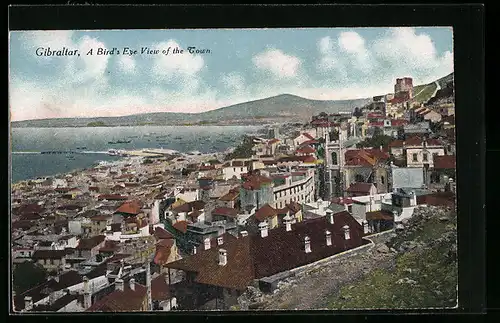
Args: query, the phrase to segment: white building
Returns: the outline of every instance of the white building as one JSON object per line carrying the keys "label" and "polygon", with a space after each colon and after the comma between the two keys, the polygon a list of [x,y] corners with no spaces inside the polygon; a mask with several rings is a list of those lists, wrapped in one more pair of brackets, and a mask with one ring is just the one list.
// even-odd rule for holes
{"label": "white building", "polygon": [[234,177],[238,179],[241,179],[241,174],[248,173],[249,169],[248,170],[249,163],[245,160],[233,160],[224,164],[222,170],[223,179],[227,181],[228,180]]}
{"label": "white building", "polygon": [[361,225],[366,219],[366,213],[368,212],[381,211],[383,203],[387,203],[390,205],[392,204],[391,199],[391,193],[382,193],[384,194],[379,194],[368,196],[362,196],[352,197],[352,215]]}
{"label": "white building", "polygon": [[296,170],[289,173],[274,174],[272,175],[274,183],[273,191],[274,197],[274,208],[282,208],[291,202],[305,203],[309,203],[314,200],[315,192],[314,169],[310,168],[308,169],[300,170]]}

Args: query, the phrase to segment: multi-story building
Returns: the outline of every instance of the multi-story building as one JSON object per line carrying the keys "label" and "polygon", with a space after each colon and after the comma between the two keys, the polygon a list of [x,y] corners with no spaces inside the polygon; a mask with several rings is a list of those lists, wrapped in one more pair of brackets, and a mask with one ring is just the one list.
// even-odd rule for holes
{"label": "multi-story building", "polygon": [[244,212],[249,212],[253,209],[258,209],[265,204],[274,204],[273,185],[273,181],[271,178],[261,175],[259,170],[250,173],[246,174],[242,177],[244,181],[240,188],[240,196],[241,210]]}
{"label": "multi-story building", "polygon": [[272,205],[276,208],[282,208],[286,205],[292,202],[305,203],[309,203],[314,200],[315,188],[315,170],[312,168],[304,169],[300,168],[291,172],[273,174],[272,177],[274,184],[273,190],[274,198],[274,202]]}

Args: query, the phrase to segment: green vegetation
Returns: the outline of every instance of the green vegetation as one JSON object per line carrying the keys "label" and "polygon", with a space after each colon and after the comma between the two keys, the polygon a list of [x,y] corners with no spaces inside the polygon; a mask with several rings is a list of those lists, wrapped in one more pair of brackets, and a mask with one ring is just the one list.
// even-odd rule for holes
{"label": "green vegetation", "polygon": [[98,122],[91,122],[87,124],[87,127],[106,127],[107,125],[105,123],[101,121],[96,121]]}
{"label": "green vegetation", "polygon": [[381,146],[385,148],[387,148],[390,143],[395,139],[390,136],[388,136],[383,134],[381,129],[379,128],[375,128],[375,131],[373,137],[369,138],[367,138],[363,141],[358,143],[357,146],[359,148],[363,148],[368,147],[377,148]]}
{"label": "green vegetation", "polygon": [[378,269],[373,271],[359,281],[352,285],[343,287],[338,294],[332,296],[328,301],[328,307],[332,309],[377,308],[439,308],[456,306],[458,277],[458,270],[456,252],[456,213],[447,211],[447,221],[442,221],[439,215],[434,215],[422,223],[412,223],[412,230],[395,238],[387,245],[396,249],[406,243],[416,243],[424,247],[415,248],[397,255],[395,265],[390,269]]}
{"label": "green vegetation", "polygon": [[429,100],[436,89],[436,87],[437,87],[435,83],[415,87],[413,91],[414,95],[414,100],[417,102],[425,102]]}
{"label": "green vegetation", "polygon": [[244,135],[241,144],[240,144],[235,148],[233,152],[230,153],[225,156],[225,160],[228,160],[242,158],[249,158],[251,157],[253,153],[252,149],[254,145],[253,138],[253,137],[248,136]]}
{"label": "green vegetation", "polygon": [[23,262],[16,266],[13,272],[13,288],[17,295],[18,295],[32,288],[45,281],[47,274],[46,270],[40,265],[35,263],[27,262]]}

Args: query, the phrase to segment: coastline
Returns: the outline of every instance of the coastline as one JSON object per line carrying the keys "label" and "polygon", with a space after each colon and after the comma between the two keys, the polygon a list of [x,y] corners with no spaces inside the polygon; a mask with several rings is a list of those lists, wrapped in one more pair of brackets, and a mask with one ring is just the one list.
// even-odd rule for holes
{"label": "coastline", "polygon": [[[126,165],[135,161],[143,162],[145,160],[151,158],[161,158],[174,155],[173,153],[169,155],[154,157],[128,156],[118,156],[120,159],[113,161],[107,161],[99,160],[95,162],[93,166],[88,167],[84,168],[76,168],[66,172],[57,173],[52,175],[40,176],[36,178],[31,178],[22,180],[15,182],[11,182],[11,190],[20,187],[27,185],[30,182],[34,181],[38,179],[51,179],[64,177],[74,172],[85,172],[96,168],[101,166],[105,166],[111,168],[118,167],[122,167]],[[175,154],[181,158],[199,162],[203,162],[203,160],[208,159],[214,158],[216,154],[218,159],[224,156],[232,149],[234,149],[234,147],[222,151],[211,153],[199,154],[195,155],[187,153],[182,153],[177,151]],[[170,163],[174,162],[173,160],[169,160]],[[13,178],[11,176],[10,180]]]}

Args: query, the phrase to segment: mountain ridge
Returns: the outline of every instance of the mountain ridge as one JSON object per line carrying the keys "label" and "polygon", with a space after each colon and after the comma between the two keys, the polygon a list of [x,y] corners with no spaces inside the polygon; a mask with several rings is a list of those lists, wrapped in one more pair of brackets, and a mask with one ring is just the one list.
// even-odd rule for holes
{"label": "mountain ridge", "polygon": [[[10,122],[13,128],[24,127],[86,127],[98,124],[102,126],[139,126],[154,125],[158,126],[165,125],[204,125],[211,124],[224,125],[249,124],[258,122],[281,122],[285,121],[298,122],[309,120],[312,116],[321,112],[336,113],[343,111],[353,111],[355,107],[362,107],[372,101],[372,97],[356,99],[334,100],[322,100],[310,99],[288,93],[278,95],[235,104],[199,113],[163,112],[155,112],[112,117],[86,117],[36,119]],[[419,85],[425,87],[438,82],[443,84],[453,79],[453,72],[429,84]]]}

